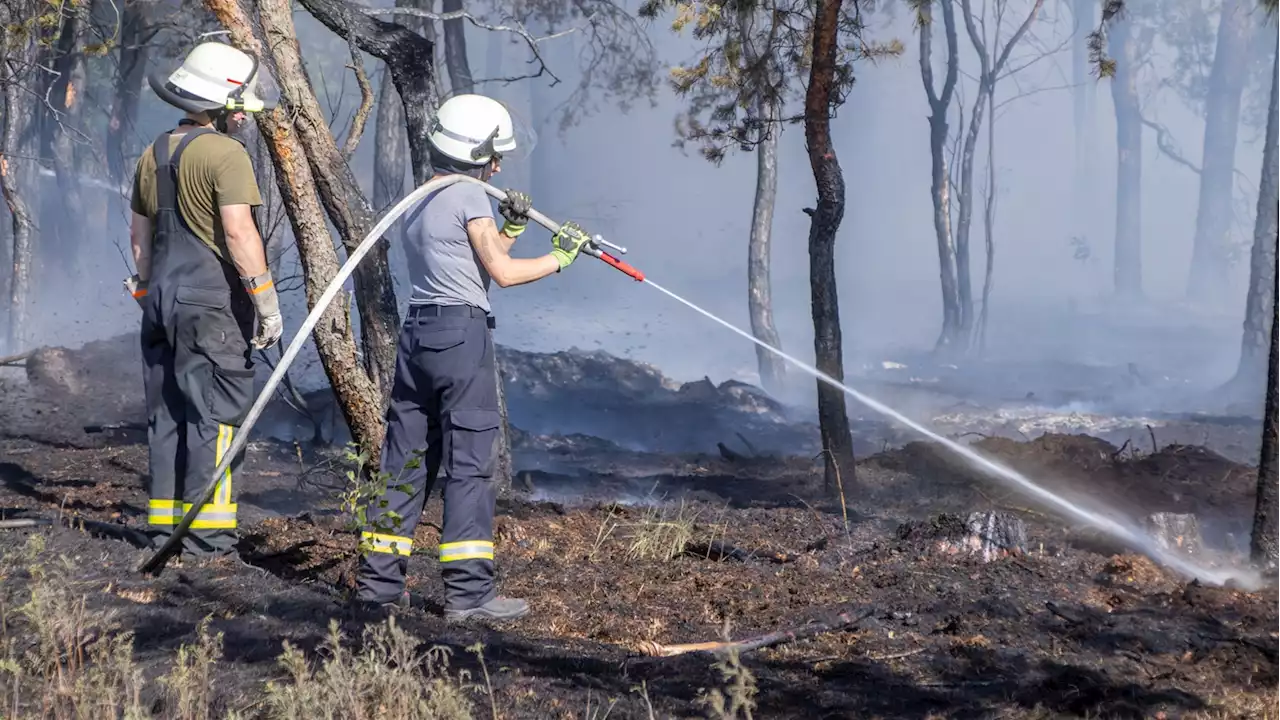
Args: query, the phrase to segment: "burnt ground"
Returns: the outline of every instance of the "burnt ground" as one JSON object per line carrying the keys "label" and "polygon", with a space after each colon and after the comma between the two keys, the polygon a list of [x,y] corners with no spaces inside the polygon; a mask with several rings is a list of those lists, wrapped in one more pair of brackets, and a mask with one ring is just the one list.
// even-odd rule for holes
{"label": "burnt ground", "polygon": [[[517,479],[499,504],[496,536],[503,591],[530,599],[534,612],[509,625],[447,625],[438,617],[441,595],[434,553],[441,513],[438,491],[428,504],[409,569],[414,605],[398,622],[425,645],[450,647],[457,667],[491,675],[494,703],[502,717],[604,717],[647,717],[701,716],[700,693],[727,683],[714,658],[702,653],[655,659],[652,646],[745,638],[828,620],[845,611],[863,619],[854,626],[742,655],[756,688],[754,717],[1013,718],[1275,718],[1277,699],[1277,591],[1213,587],[1169,573],[978,473],[936,445],[914,442],[865,455],[845,485],[845,506],[822,492],[820,465],[809,455],[768,454],[727,458],[718,453],[652,453],[584,435],[550,436],[521,432],[516,437]],[[134,631],[132,654],[149,680],[171,671],[178,648],[195,642],[202,618],[224,634],[223,650],[210,683],[218,718],[233,710],[248,718],[262,714],[261,684],[287,675],[277,662],[286,642],[315,657],[332,618],[355,643],[361,627],[344,613],[357,541],[339,507],[345,469],[341,450],[268,440],[251,442],[237,485],[244,562],[171,563],[158,578],[134,571],[149,555],[118,536],[145,524],[146,448],[136,431],[77,432],[74,403],[54,397],[0,427],[0,510],[5,518],[42,517],[55,525],[0,531],[0,608],[22,604],[39,578],[12,559],[29,552],[26,564],[66,561],[89,610],[113,612],[120,627]],[[970,438],[980,450],[1062,489],[1109,502],[1134,514],[1196,511],[1211,552],[1200,553],[1205,562],[1227,562],[1245,548],[1255,472],[1201,446],[1111,443],[1084,435],[1049,434],[1026,442],[995,436]],[[1027,551],[993,561],[940,550],[934,532],[953,523],[948,514],[1001,509],[1027,523]],[[152,681],[143,694],[159,717],[178,716]],[[84,529],[63,527],[74,517],[103,523]],[[717,541],[745,551],[725,557],[711,546]],[[488,699],[476,694],[474,713],[489,715]],[[466,648],[483,643],[484,668]],[[17,618],[6,632],[28,627]]]}

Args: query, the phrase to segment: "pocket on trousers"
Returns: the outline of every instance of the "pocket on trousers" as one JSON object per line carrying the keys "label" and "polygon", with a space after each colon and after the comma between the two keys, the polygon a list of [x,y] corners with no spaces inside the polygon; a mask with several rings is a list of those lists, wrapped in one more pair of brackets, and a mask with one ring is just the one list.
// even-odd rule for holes
{"label": "pocket on trousers", "polygon": [[255,380],[255,371],[252,367],[244,368],[244,359],[234,356],[224,358],[213,358],[209,380],[205,390],[205,403],[210,418],[219,423],[239,427],[245,419],[254,400]]}
{"label": "pocket on trousers", "polygon": [[459,326],[436,326],[424,328],[420,327],[413,330],[413,346],[415,350],[441,351],[450,349],[458,346],[465,342],[467,335],[467,328],[464,324]]}
{"label": "pocket on trousers", "polygon": [[489,479],[493,476],[496,464],[500,427],[500,415],[497,410],[479,409],[456,409],[447,414],[445,433],[445,466],[447,474],[450,478],[473,477]]}

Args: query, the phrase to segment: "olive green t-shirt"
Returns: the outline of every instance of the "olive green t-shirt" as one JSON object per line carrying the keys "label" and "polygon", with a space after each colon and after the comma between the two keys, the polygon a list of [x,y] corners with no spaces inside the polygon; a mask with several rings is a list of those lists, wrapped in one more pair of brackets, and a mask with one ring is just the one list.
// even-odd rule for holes
{"label": "olive green t-shirt", "polygon": [[[226,205],[245,204],[255,207],[263,204],[248,153],[238,141],[225,135],[208,133],[194,139],[184,150],[178,170],[178,203],[181,216],[198,237],[222,259],[229,261],[219,208]],[[154,219],[158,205],[153,145],[149,145],[138,160],[133,186],[131,205],[135,213]],[[175,151],[182,136],[176,135],[169,138],[170,152]]]}

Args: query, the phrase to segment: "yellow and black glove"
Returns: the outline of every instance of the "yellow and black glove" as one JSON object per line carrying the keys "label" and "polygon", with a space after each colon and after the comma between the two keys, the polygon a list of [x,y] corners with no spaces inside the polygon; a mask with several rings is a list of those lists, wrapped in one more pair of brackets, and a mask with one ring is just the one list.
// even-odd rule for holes
{"label": "yellow and black glove", "polygon": [[526,229],[529,219],[528,214],[532,208],[531,200],[528,194],[519,191],[507,190],[505,199],[501,200],[498,205],[498,209],[505,219],[504,225],[501,229],[503,233],[513,238],[517,237]]}
{"label": "yellow and black glove", "polygon": [[558,261],[561,270],[573,263],[583,246],[589,239],[587,232],[574,222],[570,221],[563,224],[560,229],[552,238],[553,249],[550,254]]}

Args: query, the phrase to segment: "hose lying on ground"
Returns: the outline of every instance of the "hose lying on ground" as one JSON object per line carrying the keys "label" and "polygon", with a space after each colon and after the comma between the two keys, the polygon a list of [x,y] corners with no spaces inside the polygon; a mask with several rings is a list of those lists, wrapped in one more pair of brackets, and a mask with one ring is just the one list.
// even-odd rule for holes
{"label": "hose lying on ground", "polygon": [[[251,430],[278,385],[322,315],[344,284],[373,246],[402,215],[429,194],[459,182],[469,182],[481,186],[487,194],[500,201],[506,198],[505,192],[477,179],[462,175],[451,175],[429,181],[417,188],[388,211],[355,249],[319,298],[291,341],[251,408],[220,463],[209,480],[200,497],[187,512],[164,544],[139,568],[139,572],[156,574],[179,548],[183,538],[202,507],[212,499],[216,491],[218,482],[245,445]],[[561,226],[536,210],[530,210],[528,217],[553,233],[558,232]]]}

